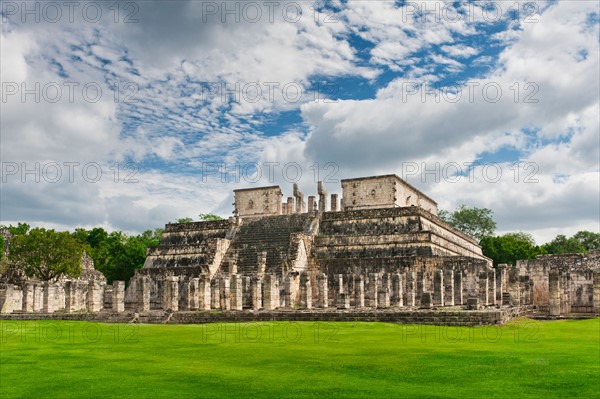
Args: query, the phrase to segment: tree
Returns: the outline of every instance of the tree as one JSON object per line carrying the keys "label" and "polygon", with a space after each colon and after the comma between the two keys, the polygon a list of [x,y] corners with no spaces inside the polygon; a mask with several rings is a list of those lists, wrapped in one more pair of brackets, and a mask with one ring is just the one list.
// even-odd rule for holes
{"label": "tree", "polygon": [[517,260],[524,259],[533,259],[538,255],[546,253],[544,249],[535,245],[535,242],[529,234],[520,233],[509,233],[502,236],[493,237],[491,236],[483,237],[480,242],[482,249],[484,255],[492,259],[495,267],[502,263],[515,265]]}
{"label": "tree", "polygon": [[224,219],[220,216],[211,213],[207,213],[205,214],[200,214],[199,217],[201,221],[207,221],[222,220]]}
{"label": "tree", "polygon": [[188,223],[193,222],[193,219],[188,217],[184,218],[181,218],[177,219],[177,223]]}
{"label": "tree", "polygon": [[0,229],[8,229],[11,234],[14,235],[20,235],[25,234],[29,231],[30,227],[27,223],[23,223],[19,222],[16,226],[11,225],[7,226],[3,225],[0,225]]}
{"label": "tree", "polygon": [[3,259],[4,255],[5,241],[4,236],[0,235],[0,262]]}
{"label": "tree", "polygon": [[588,231],[579,231],[572,237],[580,242],[587,252],[593,249],[600,249],[600,233],[596,233]]}
{"label": "tree", "polygon": [[574,237],[567,238],[566,236],[561,234],[557,236],[550,242],[543,245],[543,247],[548,253],[553,254],[576,253],[586,253],[587,251],[585,247],[579,240]]}
{"label": "tree", "polygon": [[9,258],[10,266],[22,270],[28,278],[34,277],[46,281],[56,278],[63,274],[76,277],[82,272],[80,262],[84,248],[69,232],[58,232],[41,228],[34,228],[26,234],[15,235],[11,240],[11,244]]}
{"label": "tree", "polygon": [[103,228],[95,228],[89,231],[82,229],[78,229],[73,233],[73,237],[86,246],[86,250],[94,261],[95,268],[104,274],[109,284],[116,280],[122,280],[127,281],[134,275],[135,270],[143,267],[146,257],[146,251],[148,247],[154,246],[158,245],[162,236],[163,229],[148,230],[139,235],[133,236],[129,236],[120,231],[114,231],[109,234]]}
{"label": "tree", "polygon": [[442,210],[438,212],[438,216],[447,223],[468,235],[480,240],[484,237],[493,235],[497,223],[492,219],[492,210],[485,208],[468,207],[463,204],[458,207],[454,212],[450,213],[447,211]]}
{"label": "tree", "polygon": [[514,237],[516,240],[523,241],[527,242],[533,246],[536,246],[535,240],[531,234],[523,232],[514,232],[512,233],[508,233],[504,235],[504,237],[511,236],[509,237]]}

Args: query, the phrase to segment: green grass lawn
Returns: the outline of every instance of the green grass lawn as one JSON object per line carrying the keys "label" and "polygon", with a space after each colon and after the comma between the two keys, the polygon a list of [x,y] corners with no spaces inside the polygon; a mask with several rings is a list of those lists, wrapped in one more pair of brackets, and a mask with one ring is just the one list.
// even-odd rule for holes
{"label": "green grass lawn", "polygon": [[446,327],[373,323],[256,323],[193,325],[127,325],[50,321],[28,322],[0,321],[0,397],[115,398],[255,397],[268,398],[299,397],[343,398],[458,397],[468,398],[481,397],[521,398],[530,397],[597,397],[600,393],[600,317],[593,320],[537,322],[523,319],[500,327]]}

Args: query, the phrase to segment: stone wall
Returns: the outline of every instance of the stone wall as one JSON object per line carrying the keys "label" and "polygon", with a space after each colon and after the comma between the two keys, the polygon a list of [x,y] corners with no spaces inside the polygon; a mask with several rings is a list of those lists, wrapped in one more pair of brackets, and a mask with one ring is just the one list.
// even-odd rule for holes
{"label": "stone wall", "polygon": [[282,199],[283,195],[279,186],[244,189],[234,190],[235,202],[235,213],[237,217],[280,215],[282,214]]}
{"label": "stone wall", "polygon": [[600,311],[596,302],[598,298],[594,291],[596,282],[593,277],[600,272],[600,250],[595,250],[586,255],[581,254],[541,255],[535,259],[517,261],[516,270],[518,274],[521,295],[520,302],[534,305],[538,310],[555,315],[565,314],[573,312],[591,313]]}
{"label": "stone wall", "polygon": [[341,182],[342,186],[344,203],[344,210],[377,209],[395,207],[404,207],[417,206],[437,215],[437,203],[420,191],[395,175],[386,175],[384,176],[375,176],[362,178],[346,179]]}
{"label": "stone wall", "polygon": [[40,319],[97,322],[126,323],[130,322],[149,323],[167,323],[190,324],[229,322],[263,322],[282,321],[293,322],[297,321],[350,322],[381,322],[411,324],[427,324],[457,326],[500,325],[522,314],[520,308],[497,309],[473,311],[455,310],[431,310],[427,309],[411,310],[395,310],[391,309],[379,310],[366,309],[360,310],[351,309],[347,310],[340,310],[330,309],[292,312],[279,310],[254,312],[197,312],[185,311],[169,314],[162,312],[148,312],[144,314],[136,314],[132,312],[115,313],[111,312],[68,314],[64,313],[44,314],[0,314],[0,320],[7,324],[12,320],[36,320]]}

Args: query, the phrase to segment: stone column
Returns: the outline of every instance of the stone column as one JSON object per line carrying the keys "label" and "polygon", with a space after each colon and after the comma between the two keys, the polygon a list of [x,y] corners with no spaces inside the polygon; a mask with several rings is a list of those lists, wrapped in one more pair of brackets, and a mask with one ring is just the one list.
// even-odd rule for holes
{"label": "stone column", "polygon": [[336,275],[337,285],[337,290],[338,294],[341,293],[345,292],[344,288],[344,284],[343,279],[344,275],[342,274],[338,274]]}
{"label": "stone column", "polygon": [[305,209],[304,208],[304,195],[303,193],[299,191],[297,183],[293,183],[293,193],[295,200],[296,209],[296,213],[304,213]]}
{"label": "stone column", "polygon": [[520,303],[520,289],[518,269],[514,267],[509,270],[508,275],[508,289],[511,299],[511,306],[518,306]]}
{"label": "stone column", "polygon": [[342,292],[338,293],[337,300],[337,308],[340,309],[346,309],[350,308],[350,300],[349,296],[346,293]]}
{"label": "stone column", "polygon": [[277,293],[276,276],[274,275],[266,275],[264,280],[263,293],[263,306],[265,310],[273,310],[277,308],[279,304],[277,303],[279,302]]}
{"label": "stone column", "polygon": [[496,270],[496,304],[502,304],[502,296],[504,292],[507,292],[506,282],[507,276],[507,272],[508,264],[499,264]]}
{"label": "stone column", "polygon": [[377,291],[377,307],[382,308],[389,308],[390,306],[390,291],[387,287]]}
{"label": "stone column", "polygon": [[35,284],[34,286],[33,305],[33,311],[36,312],[43,311],[43,297],[44,295],[43,290],[43,286],[39,284]]}
{"label": "stone column", "polygon": [[263,307],[262,298],[262,281],[260,278],[256,277],[254,278],[253,278],[251,282],[252,292],[252,306],[253,310],[258,310],[262,308]]}
{"label": "stone column", "polygon": [[444,285],[443,283],[444,291],[444,306],[454,306],[454,271],[451,269],[447,269],[443,271],[444,275],[443,278]]}
{"label": "stone column", "polygon": [[182,277],[179,283],[179,291],[181,299],[179,305],[179,309],[183,311],[189,311],[191,306],[190,283],[189,279]]}
{"label": "stone column", "polygon": [[326,212],[327,210],[327,191],[326,191],[322,181],[318,181],[318,194],[319,198],[318,203],[318,210],[321,214],[321,212]]}
{"label": "stone column", "polygon": [[149,276],[139,276],[137,284],[137,312],[148,312],[150,309],[150,295]]}
{"label": "stone column", "polygon": [[337,212],[338,210],[338,195],[336,194],[331,194],[331,212]]}
{"label": "stone column", "polygon": [[287,204],[286,208],[287,214],[293,214],[295,211],[294,202],[294,198],[292,197],[287,197]]}
{"label": "stone column", "polygon": [[495,305],[496,303],[496,283],[495,279],[496,275],[494,268],[493,270],[488,271],[488,305]]}
{"label": "stone column", "polygon": [[406,302],[406,306],[416,306],[415,296],[415,275],[414,271],[408,271],[404,274],[406,274],[406,287],[407,285],[406,294],[407,299]]}
{"label": "stone column", "polygon": [[423,292],[421,295],[421,307],[424,308],[431,308],[432,300],[432,296],[430,292]]}
{"label": "stone column", "polygon": [[221,307],[220,292],[220,285],[219,280],[220,279],[216,278],[210,283],[210,308],[213,309],[220,309]]}
{"label": "stone column", "polygon": [[[75,284],[71,281],[67,281],[64,286],[65,296],[65,312],[70,313],[76,310],[75,305]],[[113,310],[115,305],[114,290],[113,292]],[[114,283],[113,285],[113,291],[114,289]],[[25,300],[25,294],[23,299]],[[25,301],[24,303],[25,306]]]}
{"label": "stone column", "polygon": [[357,274],[354,278],[354,284],[355,302],[355,306],[356,308],[360,308],[364,307],[365,303],[364,298],[364,280],[362,276]]}
{"label": "stone column", "polygon": [[597,268],[593,270],[593,301],[594,313],[599,314],[600,314],[600,267],[597,267]]}
{"label": "stone column", "polygon": [[102,286],[98,282],[91,280],[88,284],[88,289],[86,299],[86,306],[88,312],[99,312],[103,307],[103,293],[104,291]]}
{"label": "stone column", "polygon": [[267,251],[262,251],[258,256],[258,277],[263,278],[265,274],[267,258]]}
{"label": "stone column", "polygon": [[56,310],[55,307],[54,299],[55,293],[55,287],[52,285],[47,281],[44,284],[43,312],[46,313],[52,313]]}
{"label": "stone column", "polygon": [[124,312],[125,308],[124,309],[125,287],[125,281],[113,281],[112,304],[112,310],[115,312]]}
{"label": "stone column", "polygon": [[[570,274],[567,270],[559,275],[560,279],[559,283],[561,288],[561,314],[567,314],[571,313],[570,296]],[[593,294],[595,299],[600,296]]]}
{"label": "stone column", "polygon": [[166,311],[179,311],[179,278],[175,276],[167,276],[163,282],[163,304],[162,308]]}
{"label": "stone column", "polygon": [[230,277],[230,282],[231,300],[230,302],[231,310],[241,311],[243,308],[242,304],[243,298],[242,284],[242,280],[241,276],[236,274]]}
{"label": "stone column", "polygon": [[230,310],[231,306],[230,299],[230,280],[228,276],[224,276],[219,279],[219,289],[220,305],[220,309],[225,310]]}
{"label": "stone column", "polygon": [[402,275],[399,273],[392,274],[391,283],[392,288],[391,301],[391,306],[398,307],[403,306],[403,291],[402,287],[403,287]]}
{"label": "stone column", "polygon": [[377,302],[378,298],[378,289],[379,277],[377,273],[370,273],[369,276],[369,281],[367,285],[366,296],[367,302],[366,306],[374,308],[377,308],[378,304]]}
{"label": "stone column", "polygon": [[311,309],[312,307],[312,287],[310,282],[311,281],[307,279],[301,290],[301,304],[303,308],[307,309]]}
{"label": "stone column", "polygon": [[23,286],[23,290],[22,311],[25,312],[33,312],[34,308],[34,283],[30,281],[26,281]]}
{"label": "stone column", "polygon": [[560,316],[560,300],[561,295],[559,279],[559,270],[550,270],[548,278],[549,298],[549,312],[550,316]]}
{"label": "stone column", "polygon": [[488,304],[488,281],[489,283],[488,277],[488,273],[489,272],[485,271],[480,273],[479,278],[479,303],[483,306],[487,306]]}
{"label": "stone column", "polygon": [[284,306],[287,308],[293,308],[296,304],[296,296],[295,275],[291,274],[286,276],[284,282],[285,280],[284,293]]}
{"label": "stone column", "polygon": [[[425,273],[423,269],[422,269],[414,273],[416,277],[415,284],[415,289],[416,296],[420,301],[421,294],[427,290],[425,283]],[[426,291],[429,292],[431,291]]]}
{"label": "stone column", "polygon": [[190,295],[190,310],[197,310],[200,308],[199,287],[199,278],[191,278],[190,281],[189,289]]}
{"label": "stone column", "polygon": [[316,210],[316,205],[315,196],[309,196],[308,199],[308,212],[312,212]]}
{"label": "stone column", "polygon": [[454,279],[454,304],[459,306],[464,304],[463,293],[462,272],[461,270],[457,270],[453,275]]}
{"label": "stone column", "polygon": [[436,306],[444,306],[444,289],[443,270],[436,270],[434,273],[434,281],[433,304]]}
{"label": "stone column", "polygon": [[320,274],[317,279],[318,279],[318,297],[317,306],[321,308],[328,308],[328,279],[326,274]]}
{"label": "stone column", "polygon": [[205,275],[201,275],[199,279],[198,291],[199,303],[199,310],[211,310],[211,289],[210,278]]}

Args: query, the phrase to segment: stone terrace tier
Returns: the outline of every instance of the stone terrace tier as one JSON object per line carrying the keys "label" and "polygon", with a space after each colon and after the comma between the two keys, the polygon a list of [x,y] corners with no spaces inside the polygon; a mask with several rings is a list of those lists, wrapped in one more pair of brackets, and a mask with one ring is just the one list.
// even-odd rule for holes
{"label": "stone terrace tier", "polygon": [[315,253],[318,260],[337,259],[390,258],[412,256],[463,256],[490,261],[483,254],[476,241],[446,224],[436,216],[418,207],[375,209],[340,212],[327,212],[322,214],[319,225],[319,233],[315,241]]}
{"label": "stone terrace tier", "polygon": [[213,274],[220,264],[229,246],[230,241],[228,237],[232,227],[229,221],[225,220],[197,222],[178,224],[167,224],[160,243],[158,247],[150,248],[144,265],[144,269],[153,268],[199,267],[206,273]]}

